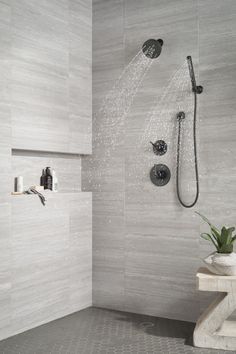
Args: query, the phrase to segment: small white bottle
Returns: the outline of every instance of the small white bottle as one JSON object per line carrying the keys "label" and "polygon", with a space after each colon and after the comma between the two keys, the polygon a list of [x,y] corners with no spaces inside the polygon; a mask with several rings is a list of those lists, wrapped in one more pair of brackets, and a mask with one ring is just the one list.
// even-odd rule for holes
{"label": "small white bottle", "polygon": [[21,193],[23,193],[24,189],[23,180],[23,176],[18,176],[16,179],[16,192]]}
{"label": "small white bottle", "polygon": [[54,170],[52,170],[52,191],[54,192],[58,192],[58,179]]}

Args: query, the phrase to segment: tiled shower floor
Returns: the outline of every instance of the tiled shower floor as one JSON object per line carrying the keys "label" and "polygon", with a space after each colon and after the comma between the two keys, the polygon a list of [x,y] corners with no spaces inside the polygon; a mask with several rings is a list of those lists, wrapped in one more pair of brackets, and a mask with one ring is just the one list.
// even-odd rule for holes
{"label": "tiled shower floor", "polygon": [[8,339],[0,342],[0,354],[114,354],[192,354],[225,354],[233,352],[193,348],[191,344],[191,337],[195,324],[184,322],[164,319],[115,311],[96,308],[90,308],[52,322]]}

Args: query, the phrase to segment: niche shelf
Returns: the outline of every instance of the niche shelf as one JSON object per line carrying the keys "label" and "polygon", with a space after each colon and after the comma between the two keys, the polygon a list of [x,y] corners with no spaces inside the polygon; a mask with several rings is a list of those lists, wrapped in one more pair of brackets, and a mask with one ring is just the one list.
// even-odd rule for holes
{"label": "niche shelf", "polygon": [[76,193],[81,192],[81,155],[38,151],[12,149],[12,191],[14,191],[14,180],[18,175],[23,176],[24,180],[24,188],[27,189],[32,186],[36,185],[40,185],[40,177],[41,177],[43,168],[50,166],[55,170],[58,178],[58,193]]}

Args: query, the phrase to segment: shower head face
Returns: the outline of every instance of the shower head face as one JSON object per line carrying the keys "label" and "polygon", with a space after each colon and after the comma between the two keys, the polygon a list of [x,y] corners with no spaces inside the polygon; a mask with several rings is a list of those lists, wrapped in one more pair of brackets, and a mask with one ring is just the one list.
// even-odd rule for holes
{"label": "shower head face", "polygon": [[158,58],[161,53],[163,42],[163,40],[161,39],[155,40],[157,39],[149,39],[143,44],[142,49],[143,52],[148,58],[153,59]]}

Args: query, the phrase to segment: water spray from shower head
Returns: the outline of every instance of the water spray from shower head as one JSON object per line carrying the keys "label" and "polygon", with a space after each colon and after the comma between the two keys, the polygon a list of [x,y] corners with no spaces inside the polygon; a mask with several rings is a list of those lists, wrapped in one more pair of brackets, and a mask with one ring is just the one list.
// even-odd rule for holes
{"label": "water spray from shower head", "polygon": [[161,39],[155,40],[157,39],[150,39],[146,41],[145,42],[142,47],[142,50],[143,52],[148,58],[153,59],[158,57],[161,53],[163,42],[163,40]]}

